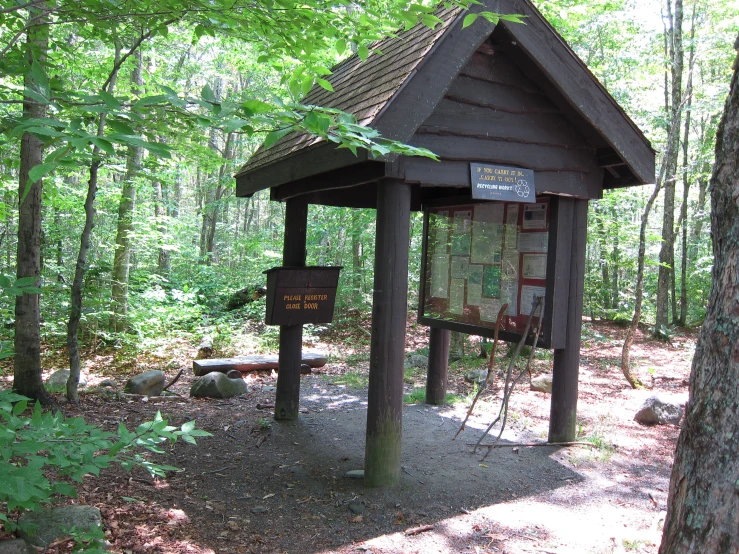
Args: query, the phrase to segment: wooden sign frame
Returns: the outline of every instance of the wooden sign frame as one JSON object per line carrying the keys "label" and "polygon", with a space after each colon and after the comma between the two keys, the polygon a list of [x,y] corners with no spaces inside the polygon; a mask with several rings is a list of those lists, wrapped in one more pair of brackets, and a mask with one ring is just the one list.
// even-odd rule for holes
{"label": "wooden sign frame", "polygon": [[[547,227],[548,237],[546,252],[546,278],[540,281],[529,281],[522,278],[516,285],[516,305],[520,302],[522,288],[533,284],[544,286],[545,296],[542,328],[537,345],[544,348],[559,349],[565,347],[567,310],[569,293],[570,259],[572,232],[566,214],[561,214],[560,204],[571,205],[571,199],[556,196],[541,195],[536,201],[548,205]],[[465,281],[464,316],[433,317],[427,308],[436,302],[431,297],[430,291],[429,256],[434,256],[429,250],[430,213],[445,210],[449,213],[465,213],[468,209],[472,213],[475,207],[481,206],[485,209],[497,204],[510,205],[514,203],[489,202],[476,200],[467,195],[454,198],[447,198],[430,201],[424,205],[424,222],[421,276],[419,295],[418,322],[424,325],[475,335],[493,338],[495,322],[488,313],[487,321],[482,321],[479,307],[476,315],[475,307],[467,304],[469,282]],[[517,314],[515,327],[504,325],[499,334],[501,339],[511,342],[521,341],[521,333],[516,331],[528,317],[528,312]],[[517,270],[522,271],[523,257],[527,255],[515,249],[519,264]],[[523,207],[532,204],[517,203],[521,215],[517,216],[517,223],[523,219]],[[452,258],[451,242],[449,238],[449,258]],[[472,233],[470,228],[470,243]]]}

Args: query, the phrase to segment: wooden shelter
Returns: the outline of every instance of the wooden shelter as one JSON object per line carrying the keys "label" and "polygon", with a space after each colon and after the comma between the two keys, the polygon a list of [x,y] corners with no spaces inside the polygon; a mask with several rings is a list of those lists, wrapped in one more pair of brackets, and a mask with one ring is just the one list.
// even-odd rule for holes
{"label": "wooden shelter", "polygon": [[[356,55],[337,65],[329,79],[335,90],[334,94],[316,86],[302,102],[336,108],[355,114],[359,121],[381,131],[381,135],[433,150],[442,161],[392,156],[372,160],[364,153],[354,154],[325,141],[300,133],[290,133],[268,148],[259,149],[237,175],[237,196],[248,196],[269,187],[272,200],[286,202],[284,266],[305,266],[307,211],[309,203],[378,210],[365,469],[365,483],[370,486],[390,484],[399,479],[404,348],[407,304],[409,213],[441,199],[470,198],[470,163],[494,163],[534,170],[537,195],[556,199],[555,233],[557,294],[549,304],[558,317],[549,440],[573,440],[575,431],[588,200],[600,198],[604,189],[640,185],[654,181],[654,153],[647,139],[539,12],[528,0],[484,0],[483,10],[527,15],[526,25],[503,22],[494,25],[480,18],[468,28],[462,29],[464,15],[457,7],[436,12],[443,22],[433,29],[420,25],[375,45],[383,54],[374,53],[363,63]],[[280,327],[280,363],[275,406],[276,419],[297,419],[302,326]],[[431,327],[427,400],[443,402],[446,380],[449,328]]]}

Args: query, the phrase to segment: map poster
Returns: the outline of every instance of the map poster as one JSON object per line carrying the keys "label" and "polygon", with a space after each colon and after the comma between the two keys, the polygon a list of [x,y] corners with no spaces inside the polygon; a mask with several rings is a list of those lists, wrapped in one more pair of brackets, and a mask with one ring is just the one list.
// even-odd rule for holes
{"label": "map poster", "polygon": [[449,256],[445,255],[436,255],[432,258],[431,271],[430,296],[438,298],[448,298],[449,276]]}
{"label": "map poster", "polygon": [[452,279],[450,289],[448,312],[454,314],[461,315],[464,310],[465,288],[465,279]]}
{"label": "map poster", "polygon": [[481,306],[483,275],[483,266],[470,264],[469,269],[467,287],[467,304],[473,306]]}
{"label": "map poster", "polygon": [[501,282],[501,270],[500,266],[494,266],[485,266],[483,284],[483,296],[487,297],[500,298]]}
{"label": "map poster", "polygon": [[547,261],[547,254],[523,254],[522,271],[522,277],[525,279],[546,279]]}
{"label": "map poster", "polygon": [[[545,287],[541,287],[525,285],[521,287],[521,291],[520,314],[528,316],[531,312],[533,306],[534,296],[545,297]],[[541,307],[537,314],[540,315],[543,310]]]}

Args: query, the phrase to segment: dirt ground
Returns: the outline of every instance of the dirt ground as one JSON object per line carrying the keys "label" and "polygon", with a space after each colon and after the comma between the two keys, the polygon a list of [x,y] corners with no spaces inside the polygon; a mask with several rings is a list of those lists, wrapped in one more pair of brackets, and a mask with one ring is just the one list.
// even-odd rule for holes
{"label": "dirt ground", "polygon": [[[64,410],[113,431],[122,420],[129,428],[161,411],[175,426],[191,419],[214,436],[200,439],[197,447],[178,443],[156,461],[182,468],[162,480],[153,480],[143,471],[106,470],[101,478],[86,478],[77,501],[100,507],[111,551],[118,553],[462,553],[568,553],[657,552],[666,506],[670,467],[679,429],[673,426],[642,427],[632,419],[644,399],[658,391],[687,398],[687,382],[696,336],[680,335],[669,344],[638,338],[631,352],[639,375],[651,389],[630,390],[619,369],[622,330],[610,325],[585,323],[581,356],[578,420],[578,433],[596,446],[496,448],[483,461],[487,448],[472,454],[472,446],[497,413],[502,395],[500,379],[483,399],[463,433],[453,441],[468,404],[437,408],[420,403],[404,405],[401,484],[389,489],[368,489],[345,473],[363,467],[367,389],[361,386],[368,363],[331,362],[317,374],[301,377],[301,419],[287,423],[274,422],[268,407],[273,401],[276,375],[248,375],[249,393],[230,400],[190,399],[191,370],[172,389],[183,397],[136,399],[103,392],[84,393],[81,404]],[[544,441],[548,432],[549,394],[528,391],[528,384],[516,388],[502,444]],[[110,359],[90,356],[85,371],[92,384],[104,378],[126,379],[106,366]],[[461,377],[467,368],[454,366],[450,373],[450,392],[469,396],[472,387]],[[197,348],[175,344],[184,365]],[[416,349],[425,338],[411,333],[408,350]],[[325,344],[316,344],[338,360],[347,357]],[[536,371],[551,370],[551,359],[538,359]],[[423,371],[407,379],[423,383]],[[432,527],[414,535],[407,532],[422,526]],[[66,552],[62,542],[48,552]],[[130,370],[151,369],[140,364]]]}

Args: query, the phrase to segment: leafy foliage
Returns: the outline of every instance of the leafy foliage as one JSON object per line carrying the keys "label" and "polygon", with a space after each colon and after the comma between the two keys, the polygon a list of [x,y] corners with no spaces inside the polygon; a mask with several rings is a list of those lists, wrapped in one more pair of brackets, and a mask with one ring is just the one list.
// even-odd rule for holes
{"label": "leafy foliage", "polygon": [[145,453],[161,454],[165,443],[175,443],[178,439],[194,445],[197,437],[210,436],[206,431],[195,429],[195,421],[188,421],[178,429],[172,426],[158,413],[154,420],[140,424],[134,431],[130,431],[121,423],[116,432],[108,432],[87,423],[81,418],[66,418],[62,413],[44,412],[38,402],[29,409],[27,398],[8,391],[0,391],[0,482],[4,483],[0,491],[0,504],[6,506],[0,517],[8,531],[15,529],[15,522],[10,517],[10,511],[33,511],[50,502],[57,496],[76,497],[75,482],[80,483],[86,475],[99,476],[101,470],[116,462],[127,470],[137,467],[145,468],[152,476],[161,476],[178,468],[152,462]]}

